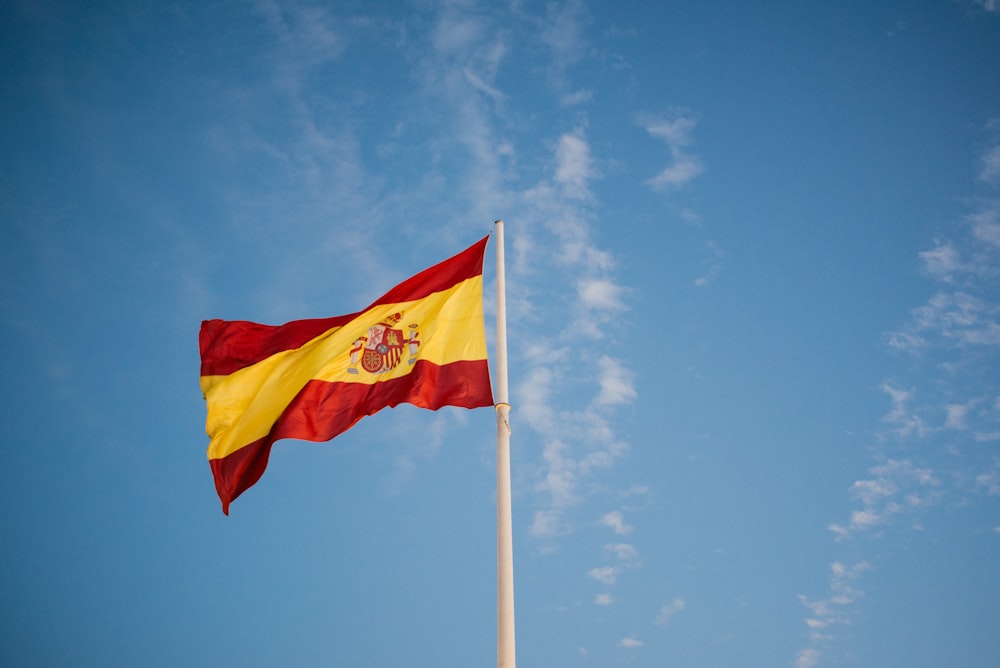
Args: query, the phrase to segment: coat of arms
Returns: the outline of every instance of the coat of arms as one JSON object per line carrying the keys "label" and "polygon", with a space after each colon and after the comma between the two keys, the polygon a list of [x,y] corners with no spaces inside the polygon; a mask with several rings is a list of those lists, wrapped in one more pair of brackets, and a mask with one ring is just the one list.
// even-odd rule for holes
{"label": "coat of arms", "polygon": [[408,364],[414,365],[419,345],[417,324],[408,324],[408,336],[397,326],[402,318],[402,313],[398,312],[388,316],[380,322],[368,328],[367,336],[359,337],[350,352],[350,373],[358,374],[358,363],[365,372],[378,374],[390,371],[399,364],[405,353],[409,354]]}

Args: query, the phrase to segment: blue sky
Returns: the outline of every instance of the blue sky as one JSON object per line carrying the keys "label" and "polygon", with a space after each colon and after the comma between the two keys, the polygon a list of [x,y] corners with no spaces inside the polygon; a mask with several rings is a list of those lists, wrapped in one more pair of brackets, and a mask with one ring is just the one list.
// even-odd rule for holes
{"label": "blue sky", "polygon": [[[520,666],[994,666],[1000,664],[1000,108],[1000,6],[993,0],[846,3],[620,2],[358,2],[76,3],[63,0],[14,0],[0,8],[0,333],[5,424],[0,472],[0,664],[23,666],[475,666],[495,662],[495,432],[493,411],[393,409],[369,418],[329,444],[279,442],[263,479],[222,515],[206,459],[205,410],[198,384],[197,332],[202,318],[246,319],[269,323],[354,312],[400,280],[472,244],[506,220],[518,660]],[[493,330],[493,246],[486,261],[487,330]]]}

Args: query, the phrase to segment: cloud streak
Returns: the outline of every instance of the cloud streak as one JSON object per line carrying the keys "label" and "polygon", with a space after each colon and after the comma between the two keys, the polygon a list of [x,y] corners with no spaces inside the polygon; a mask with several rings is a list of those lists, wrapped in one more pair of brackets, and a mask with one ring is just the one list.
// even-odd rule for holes
{"label": "cloud streak", "polygon": [[[850,540],[856,549],[875,550],[879,538],[902,527],[923,530],[921,517],[928,507],[943,507],[946,498],[953,513],[977,504],[985,497],[1000,494],[1000,465],[996,456],[982,446],[1000,432],[1000,387],[990,371],[994,369],[1000,344],[1000,206],[993,197],[980,198],[974,211],[958,222],[951,237],[935,240],[932,247],[916,255],[923,273],[935,282],[935,288],[925,303],[912,309],[906,323],[886,335],[888,350],[902,354],[910,366],[932,373],[930,381],[904,383],[897,379],[883,381],[880,388],[890,400],[872,449],[875,463],[868,467],[867,475],[853,482],[847,491],[852,507],[846,520],[827,525],[838,544]],[[853,606],[864,594],[856,585],[861,575],[871,569],[871,560],[860,560],[851,567],[838,560],[830,566],[830,595],[817,601],[799,596],[808,611],[809,644],[794,657],[798,668],[816,667],[831,644],[836,626],[851,623]],[[992,145],[981,154],[979,182],[991,188],[1000,185],[1000,145]]]}
{"label": "cloud streak", "polygon": [[680,112],[669,116],[647,117],[640,119],[640,124],[650,136],[666,142],[673,160],[656,175],[645,182],[652,190],[659,191],[684,187],[703,172],[703,167],[697,156],[687,152],[686,147],[693,143],[693,131],[697,123],[687,112]]}
{"label": "cloud streak", "polygon": [[669,624],[674,617],[686,609],[687,605],[686,601],[682,598],[677,597],[668,603],[663,605],[658,612],[654,620],[654,624],[663,626]]}
{"label": "cloud streak", "polygon": [[831,524],[829,528],[839,540],[848,538],[858,533],[868,531],[886,523],[892,517],[932,505],[939,499],[941,482],[929,468],[918,467],[909,460],[888,460],[884,463],[869,468],[871,478],[854,481],[848,493],[861,507],[853,511],[847,524]]}
{"label": "cloud streak", "polygon": [[829,592],[825,598],[818,600],[810,600],[801,594],[798,599],[806,608],[809,614],[803,621],[809,630],[809,644],[796,655],[795,665],[800,668],[808,668],[818,665],[824,649],[832,639],[832,633],[835,627],[850,624],[853,616],[851,605],[865,595],[856,585],[861,575],[872,568],[868,562],[862,561],[850,566],[838,561],[829,565]]}

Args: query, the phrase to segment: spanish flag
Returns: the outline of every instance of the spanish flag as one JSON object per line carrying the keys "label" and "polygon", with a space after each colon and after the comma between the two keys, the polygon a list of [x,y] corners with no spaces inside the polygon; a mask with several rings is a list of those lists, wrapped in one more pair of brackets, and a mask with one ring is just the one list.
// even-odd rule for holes
{"label": "spanish flag", "polygon": [[407,403],[434,411],[445,405],[472,408],[493,406],[485,340],[482,303],[482,266],[488,236],[466,250],[402,282],[359,313],[329,318],[300,320],[275,327],[243,321],[204,320],[200,329],[201,386],[207,405],[208,458],[225,514],[231,502],[259,480],[267,465],[272,444],[282,438],[328,441],[381,409]]}

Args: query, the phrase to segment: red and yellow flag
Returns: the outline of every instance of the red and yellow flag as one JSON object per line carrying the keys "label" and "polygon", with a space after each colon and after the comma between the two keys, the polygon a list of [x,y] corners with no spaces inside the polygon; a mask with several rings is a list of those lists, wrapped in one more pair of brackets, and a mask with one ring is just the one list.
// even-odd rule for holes
{"label": "red and yellow flag", "polygon": [[466,250],[402,282],[359,313],[329,318],[294,321],[277,327],[242,321],[204,320],[200,330],[201,386],[207,405],[208,458],[225,514],[231,502],[258,480],[265,470],[272,444],[282,438],[327,441],[347,430],[362,418],[404,402],[433,411],[443,406],[474,408],[494,405],[487,362],[482,305],[482,268],[487,236]]}

